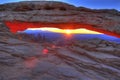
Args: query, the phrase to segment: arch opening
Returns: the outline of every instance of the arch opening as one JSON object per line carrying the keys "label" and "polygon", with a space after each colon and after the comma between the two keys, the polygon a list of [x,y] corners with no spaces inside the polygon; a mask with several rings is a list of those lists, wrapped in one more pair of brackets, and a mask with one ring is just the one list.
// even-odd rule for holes
{"label": "arch opening", "polygon": [[104,34],[102,33],[90,30],[84,28],[74,29],[63,29],[52,27],[42,27],[40,28],[28,28],[24,31],[32,30],[30,31],[36,31],[34,30],[41,31],[47,31],[57,33],[68,34],[72,34],[70,35],[75,34]]}
{"label": "arch opening", "polygon": [[116,33],[112,32],[102,29],[96,28],[93,26],[85,24],[77,23],[50,23],[36,22],[29,22],[15,21],[5,21],[5,24],[9,27],[11,32],[16,33],[18,31],[23,31],[27,29],[28,28],[34,28],[49,27],[50,28],[54,26],[55,28],[66,29],[76,29],[83,28],[94,31],[105,34],[116,37],[120,38],[120,35]]}
{"label": "arch opening", "polygon": [[120,43],[120,38],[115,37],[103,34],[104,33],[101,33],[94,31],[89,30],[84,28],[76,29],[66,29],[52,28],[45,27],[41,28],[29,28],[24,31],[20,32],[17,33],[17,35],[20,39],[25,40],[26,40],[26,37],[28,41],[32,42],[36,42],[38,43],[43,42],[54,43],[54,42],[61,45],[61,44],[66,45],[73,42],[78,41],[93,40],[95,39],[96,41],[96,38],[99,42],[99,40],[103,40],[117,43]]}

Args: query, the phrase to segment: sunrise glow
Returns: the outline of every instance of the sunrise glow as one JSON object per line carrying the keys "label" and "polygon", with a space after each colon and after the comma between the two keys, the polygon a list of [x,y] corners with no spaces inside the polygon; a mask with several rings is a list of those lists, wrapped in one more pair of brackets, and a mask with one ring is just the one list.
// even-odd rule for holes
{"label": "sunrise glow", "polygon": [[102,33],[94,31],[89,30],[84,28],[78,29],[65,29],[53,28],[49,28],[46,27],[42,28],[29,28],[26,30],[36,30],[49,31],[59,33],[72,34],[102,34]]}
{"label": "sunrise glow", "polygon": [[65,30],[66,35],[67,34],[71,34],[72,33],[71,30],[67,29],[68,30]]}

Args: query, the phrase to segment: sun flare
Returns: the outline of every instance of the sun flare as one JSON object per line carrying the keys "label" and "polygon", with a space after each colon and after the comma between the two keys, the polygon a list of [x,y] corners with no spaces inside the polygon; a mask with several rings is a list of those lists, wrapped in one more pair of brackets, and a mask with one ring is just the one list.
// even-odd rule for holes
{"label": "sun flare", "polygon": [[71,34],[72,33],[71,30],[67,29],[68,30],[65,30],[66,35],[67,34]]}
{"label": "sun flare", "polygon": [[89,30],[84,28],[76,29],[66,29],[52,28],[45,27],[43,28],[29,28],[26,30],[36,30],[47,31],[59,33],[70,34],[102,34],[102,33],[94,31]]}

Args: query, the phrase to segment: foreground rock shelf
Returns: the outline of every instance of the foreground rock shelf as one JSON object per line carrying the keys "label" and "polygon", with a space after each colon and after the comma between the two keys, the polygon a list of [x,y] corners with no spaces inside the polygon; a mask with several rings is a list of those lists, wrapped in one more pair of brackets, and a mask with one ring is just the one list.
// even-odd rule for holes
{"label": "foreground rock shelf", "polygon": [[120,64],[119,66],[120,60],[120,44],[118,44],[98,39],[94,39],[83,41],[76,41],[72,42],[72,44],[66,45],[63,47],[55,45],[57,44],[46,43],[48,42],[38,43],[34,43],[26,41],[19,40],[16,36],[9,32],[7,26],[3,26],[0,28],[4,27],[4,30],[0,32],[0,79],[3,80],[95,80],[119,80],[120,76]]}
{"label": "foreground rock shelf", "polygon": [[[81,24],[88,25],[96,28],[97,29],[101,29],[109,32],[113,32],[113,34],[120,34],[120,14],[118,11],[114,10],[94,10],[83,8],[77,8],[71,5],[66,4],[57,2],[21,2],[19,3],[13,3],[0,5],[0,59],[0,80],[119,80],[120,78],[120,44],[118,44],[98,39],[94,39],[83,41],[75,41],[68,45],[62,46],[57,46],[54,42],[54,44],[49,43],[44,41],[43,43],[35,43],[27,41],[24,41],[16,36],[16,35],[10,32],[9,26],[8,26],[3,23],[8,22],[12,22],[16,21],[23,22],[35,22],[39,21],[40,22],[61,23],[65,22],[66,23],[70,22],[77,23],[77,22]],[[47,8],[50,7],[50,5],[54,5],[53,8]],[[46,5],[42,5],[42,4],[46,4]]]}

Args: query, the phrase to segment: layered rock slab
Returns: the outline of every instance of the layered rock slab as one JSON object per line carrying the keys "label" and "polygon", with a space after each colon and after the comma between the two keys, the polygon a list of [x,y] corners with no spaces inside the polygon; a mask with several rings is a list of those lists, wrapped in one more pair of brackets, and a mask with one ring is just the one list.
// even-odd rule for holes
{"label": "layered rock slab", "polygon": [[[16,37],[16,36],[9,32],[6,35],[5,30],[8,31],[8,29],[4,24],[4,27],[6,27],[4,31],[1,30],[0,37],[0,79],[3,80],[95,80],[119,80],[120,76],[120,64],[119,66],[120,61],[119,56],[120,58],[120,53],[119,55],[120,49],[120,44],[118,44],[98,39],[95,39],[83,41],[76,41],[69,45],[65,45],[64,47],[58,46],[56,44],[46,43],[48,42],[40,43],[34,43],[26,41],[23,41],[17,38]],[[44,53],[44,49],[46,49],[49,51],[46,53]],[[5,35],[1,35],[1,34],[1,33]],[[54,47],[51,46],[55,45],[54,46]]]}
{"label": "layered rock slab", "polygon": [[[0,23],[0,79],[3,80],[95,80],[119,80],[120,78],[120,58],[119,60],[120,54],[119,56],[120,50],[120,44],[118,44],[98,39],[96,39],[85,41],[75,41],[72,45],[61,47],[54,44],[54,48],[53,46],[52,48],[53,44],[49,44],[43,43],[38,44],[26,41],[23,41],[19,39],[13,34],[11,33],[6,25],[1,22]],[[35,22],[56,23],[65,23],[69,24],[69,22],[75,23],[86,24],[91,26],[94,27],[113,32],[119,34],[119,26],[120,16],[118,11],[114,10],[92,10],[84,8],[77,8],[73,6],[67,4],[61,3],[58,4],[61,6],[57,6],[57,10],[56,8],[48,8],[49,6],[54,4],[59,5],[55,3],[57,2],[51,2],[51,4],[48,4],[48,2],[43,2],[48,5],[46,9],[45,7],[47,6],[43,5],[39,7],[41,8],[38,8],[40,3],[42,4],[44,3],[42,2],[21,2],[19,3],[0,5],[0,20],[3,21],[11,21],[11,22],[15,20],[22,22]],[[47,48],[48,52],[49,53],[44,53],[44,52]],[[37,5],[36,8],[32,7]],[[30,4],[34,5],[31,7],[28,7],[32,5]],[[62,4],[62,9],[61,7]]]}

